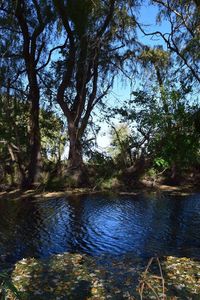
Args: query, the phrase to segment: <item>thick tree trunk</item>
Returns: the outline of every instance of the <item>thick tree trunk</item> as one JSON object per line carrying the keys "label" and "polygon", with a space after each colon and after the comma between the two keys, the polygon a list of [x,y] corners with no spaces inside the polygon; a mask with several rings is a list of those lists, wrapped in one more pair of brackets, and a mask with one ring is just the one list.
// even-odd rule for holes
{"label": "thick tree trunk", "polygon": [[74,169],[81,168],[83,165],[82,152],[81,145],[80,141],[75,140],[71,137],[70,139],[69,154],[68,158],[69,166],[70,169]]}
{"label": "thick tree trunk", "polygon": [[81,138],[78,133],[79,130],[78,129],[74,124],[74,122],[70,120],[69,123],[68,129],[69,139],[69,154],[68,158],[69,164],[69,168],[74,169],[81,167],[83,164],[82,151]]}
{"label": "thick tree trunk", "polygon": [[67,175],[72,179],[74,187],[75,186],[82,186],[86,184],[87,182],[87,178],[83,161],[81,138],[81,137],[78,136],[78,129],[71,125],[70,127],[70,124],[68,129],[69,137],[69,151],[68,162]]}
{"label": "thick tree trunk", "polygon": [[35,182],[37,179],[39,174],[40,168],[41,159],[40,154],[40,148],[41,144],[40,137],[39,114],[39,90],[40,89],[36,88],[30,93],[33,100],[31,101],[30,120],[30,143],[29,150],[30,158],[28,167],[28,171],[27,175],[25,179],[22,183],[22,188],[25,189],[29,189],[33,187]]}
{"label": "thick tree trunk", "polygon": [[37,48],[39,36],[43,33],[45,27],[45,23],[41,18],[41,14],[40,7],[37,2],[33,1],[35,8],[37,12],[37,17],[38,25],[32,29],[27,17],[27,12],[26,1],[22,0],[18,0],[16,5],[15,14],[22,32],[23,38],[23,51],[22,55],[26,66],[26,70],[28,78],[29,88],[29,99],[31,107],[30,114],[30,136],[29,151],[30,156],[27,173],[25,179],[22,183],[22,188],[27,189],[32,188],[37,178],[39,172],[40,160],[40,139],[39,116],[39,107],[40,93],[38,81],[37,76],[38,71],[37,66],[43,47]]}

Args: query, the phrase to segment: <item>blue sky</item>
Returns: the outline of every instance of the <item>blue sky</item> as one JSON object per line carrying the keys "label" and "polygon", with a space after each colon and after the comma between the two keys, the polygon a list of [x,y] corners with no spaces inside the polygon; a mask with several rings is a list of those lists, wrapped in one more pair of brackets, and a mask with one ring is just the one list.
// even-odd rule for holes
{"label": "blue sky", "polygon": [[[161,31],[162,33],[166,33],[170,32],[170,27],[168,21],[163,21],[162,24],[156,24],[156,17],[158,13],[158,6],[148,5],[148,1],[144,1],[144,3],[141,8],[138,17],[139,22],[142,26],[146,33],[150,33],[156,31]],[[132,88],[129,81],[124,82],[119,75],[115,80],[113,88],[108,97],[111,104],[115,102],[117,97],[122,102],[130,98],[130,94],[132,90]],[[101,123],[101,130],[98,136],[97,141],[100,150],[106,150],[110,143],[109,128],[107,123]],[[138,28],[137,34],[141,42],[146,45],[153,47],[157,45],[162,45],[165,50],[166,46],[162,39],[162,38],[157,37],[145,36]],[[113,121],[115,124],[119,123],[117,119]],[[135,88],[138,84],[136,80]]]}
{"label": "blue sky", "polygon": [[[165,33],[170,32],[170,27],[169,22],[165,21],[167,20],[162,20],[162,24],[156,24],[156,19],[158,12],[158,6],[152,5],[148,5],[147,1],[144,1],[144,3],[141,8],[140,13],[139,21],[144,25],[143,27],[145,30],[145,32],[149,32],[148,33],[156,31],[162,31],[160,32]],[[145,37],[141,32],[139,36],[140,37],[141,37],[144,43],[148,44],[150,46],[155,46],[153,45],[162,44],[165,48],[165,45],[162,40],[163,39],[153,39],[149,37]]]}
{"label": "blue sky", "polygon": [[[164,33],[170,32],[170,29],[169,22],[165,21],[162,22],[162,24],[156,24],[156,17],[158,13],[158,6],[148,5],[148,1],[144,1],[144,3],[141,8],[138,19],[140,24],[141,24],[146,33],[150,33],[156,31],[160,31]],[[119,76],[115,81],[114,87],[111,93],[111,98],[112,97],[114,98],[112,95],[113,94],[124,100],[130,97],[131,88],[129,82],[124,83]],[[137,34],[139,38],[142,43],[151,47],[153,47],[157,45],[162,45],[165,50],[167,45],[163,42],[162,38],[157,37],[145,36],[138,28],[137,33]]]}
{"label": "blue sky", "polygon": [[[153,32],[158,30],[162,32],[162,33],[166,33],[170,31],[169,23],[166,21],[162,22],[162,24],[156,24],[156,17],[158,13],[158,6],[148,5],[149,0],[144,0],[144,1],[137,19],[138,19],[144,30],[148,33]],[[132,88],[129,81],[124,81],[120,75],[115,79],[113,88],[110,93],[107,97],[110,104],[113,106],[114,103],[116,103],[116,99],[120,99],[120,102],[123,103],[123,101],[129,99],[131,94]],[[100,122],[101,130],[97,137],[98,151],[106,151],[107,147],[109,147],[110,143],[110,128],[106,122]],[[161,38],[157,37],[158,38],[153,38],[149,36],[146,36],[138,29],[137,34],[143,44],[147,45],[152,47],[158,45],[163,45],[163,48],[166,49],[166,45],[164,43]],[[65,150],[64,156],[67,157],[67,147]],[[116,118],[113,122],[117,125],[118,121]],[[139,84],[136,80],[135,87]]]}

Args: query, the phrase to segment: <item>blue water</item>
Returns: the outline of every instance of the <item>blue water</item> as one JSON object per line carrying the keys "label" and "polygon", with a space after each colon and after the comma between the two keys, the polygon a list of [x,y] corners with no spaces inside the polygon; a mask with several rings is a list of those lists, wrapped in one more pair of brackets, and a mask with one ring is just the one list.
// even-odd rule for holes
{"label": "blue water", "polygon": [[13,263],[22,258],[27,257],[34,257],[45,258],[51,255],[68,251],[71,252],[82,252],[94,256],[108,255],[120,257],[127,254],[131,254],[134,257],[146,258],[157,255],[161,256],[166,255],[186,256],[200,258],[200,194],[188,196],[171,196],[163,195],[158,197],[155,195],[144,196],[140,195],[136,196],[107,196],[103,195],[93,196],[77,196],[46,200],[25,199],[18,201],[4,200],[0,200],[0,262]]}

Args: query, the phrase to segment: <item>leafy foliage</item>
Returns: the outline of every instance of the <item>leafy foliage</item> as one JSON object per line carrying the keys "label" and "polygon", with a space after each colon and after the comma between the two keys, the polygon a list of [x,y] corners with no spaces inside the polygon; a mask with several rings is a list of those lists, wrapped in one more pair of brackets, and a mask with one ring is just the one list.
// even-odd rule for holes
{"label": "leafy foliage", "polygon": [[23,299],[21,297],[21,294],[12,282],[10,278],[9,277],[8,273],[6,271],[2,271],[0,274],[0,299],[3,300],[4,300],[8,299],[8,292],[14,295],[17,300]]}
{"label": "leafy foliage", "polygon": [[152,93],[147,93],[143,91],[138,91],[134,92],[132,101],[127,102],[125,106],[116,110],[121,116],[122,120],[131,126],[132,130],[131,135],[135,143],[129,144],[132,152],[143,153],[150,158],[155,168],[161,171],[163,169],[172,169],[174,165],[179,171],[182,169],[191,167],[191,166],[199,163],[199,154],[200,140],[199,133],[196,129],[195,125],[194,116],[199,110],[199,106],[188,99],[187,98],[187,93],[181,88],[176,90],[172,85],[167,88],[163,89],[161,95],[155,93],[155,88]]}
{"label": "leafy foliage", "polygon": [[[83,158],[85,154],[92,161],[98,160],[102,163],[95,162],[98,174],[108,173],[105,166],[121,170],[137,165],[142,168],[139,162],[143,162],[160,172],[166,169],[183,169],[199,163],[199,107],[195,102],[194,94],[197,90],[199,59],[199,1],[178,1],[152,0],[159,10],[157,21],[161,23],[166,20],[171,27],[170,33],[155,32],[146,33],[139,21],[138,12],[142,1],[105,0],[31,1],[18,0],[13,2],[9,0],[1,2],[0,9],[1,62],[0,67],[0,144],[1,180],[12,185],[21,182],[28,188],[39,178],[38,173],[41,172],[44,183],[49,179],[49,171],[56,176],[64,172],[64,168],[75,178],[86,178]],[[112,144],[109,151],[112,158],[95,152],[95,135],[99,130],[93,112],[97,106],[113,116],[118,113],[124,125],[112,129]],[[117,76],[137,79],[137,88],[132,85],[133,91],[129,100],[123,103],[121,108],[116,106],[111,110],[106,97],[113,87]],[[164,44],[152,47],[145,45],[137,33],[138,28],[143,34],[161,37],[168,47],[166,52]],[[66,148],[67,141],[69,146],[68,162],[65,167],[61,166],[62,155]],[[139,79],[145,83],[139,86]],[[82,177],[76,175],[82,172]]]}

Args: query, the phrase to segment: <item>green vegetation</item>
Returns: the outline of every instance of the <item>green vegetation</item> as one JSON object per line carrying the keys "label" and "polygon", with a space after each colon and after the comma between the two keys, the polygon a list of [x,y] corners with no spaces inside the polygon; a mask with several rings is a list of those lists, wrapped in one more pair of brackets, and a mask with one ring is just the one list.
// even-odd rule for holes
{"label": "green vegetation", "polygon": [[[1,189],[17,187],[28,189],[36,186],[45,189],[58,189],[77,186],[104,187],[120,186],[127,181],[127,175],[137,181],[144,176],[156,173],[157,178],[161,174],[170,180],[178,183],[185,174],[196,174],[199,169],[199,111],[198,92],[199,76],[198,72],[199,60],[199,6],[197,2],[150,1],[157,11],[157,21],[161,24],[166,19],[172,30],[167,35],[161,31],[147,32],[140,21],[139,12],[142,7],[142,2],[114,0],[100,1],[31,1],[3,1],[0,7],[1,62],[0,73],[0,177]],[[101,121],[108,122],[112,143],[105,153],[101,153],[96,146],[95,140],[100,130],[97,115],[101,111]],[[119,105],[121,99],[108,101],[115,82],[120,79],[132,87],[130,99]],[[150,46],[139,36],[144,35],[159,38],[159,42]],[[123,123],[116,126],[116,121]]]}
{"label": "green vegetation", "polygon": [[149,163],[149,167],[159,173],[168,172],[169,178],[174,179],[182,176],[184,171],[191,170],[198,166],[200,161],[199,150],[200,143],[198,129],[196,131],[194,115],[198,112],[199,108],[198,104],[190,103],[182,88],[175,90],[170,84],[168,88],[162,89],[162,94],[159,96],[154,88],[151,94],[140,90],[133,93],[133,100],[130,101],[122,108],[116,110],[120,115],[122,120],[133,124],[134,120],[137,120],[136,125],[132,127],[132,133],[130,136],[134,141],[124,148],[122,152],[124,157],[129,157],[130,150],[135,151],[135,156],[139,159],[143,156]]}
{"label": "green vegetation", "polygon": [[[200,45],[200,6],[198,0],[148,0],[103,0],[2,0],[0,4],[0,192],[16,190],[25,191],[33,189],[33,194],[37,191],[64,191],[79,188],[86,188],[91,191],[101,190],[130,192],[145,185],[151,187],[164,183],[175,185],[191,184],[193,189],[199,186],[200,160],[200,112],[199,89],[200,77],[199,73]],[[77,290],[81,286],[88,299],[104,299],[109,290],[104,275],[104,283],[97,275],[102,272],[105,276],[104,270],[98,270],[94,275],[89,268],[97,266],[88,259],[77,255],[62,257],[62,263],[55,256],[48,266],[52,272],[66,276],[65,281],[60,281],[61,288],[57,287],[58,279],[51,280],[56,296],[63,298],[63,289],[70,299],[78,299]],[[30,258],[28,269],[23,269],[25,262],[19,262],[13,272],[13,285],[4,273],[0,274],[2,298],[9,289],[9,299],[20,296],[15,287],[24,294],[25,299],[30,299],[40,292],[40,282],[36,279],[36,288],[26,283],[33,278],[38,279],[47,266]],[[184,287],[186,297],[198,293],[199,275],[187,274],[184,266],[182,271],[188,279],[187,283],[180,281],[176,284],[178,289]],[[102,150],[96,142],[104,125],[108,125],[107,134],[111,140],[110,146]],[[130,92],[126,99],[115,91],[118,82],[127,86]],[[149,4],[156,22],[152,27],[152,18],[144,20],[140,17]],[[174,280],[175,274],[166,271],[169,281],[168,286],[161,291],[159,286],[154,298],[170,290],[170,280]],[[128,290],[112,292],[128,299],[135,296],[130,291],[130,280],[127,279]],[[79,270],[74,267],[75,263],[85,259],[89,265],[79,265]],[[137,291],[151,299],[152,295],[143,288]],[[51,293],[51,288],[44,282],[47,300]],[[62,265],[65,260],[68,274],[63,270]],[[196,273],[199,267],[190,262]],[[148,287],[155,278],[150,276]],[[169,268],[162,262],[164,272]],[[195,284],[194,292],[190,282]],[[149,281],[145,272],[145,280]],[[169,291],[169,297],[174,294]],[[23,273],[18,277],[17,272]]]}

